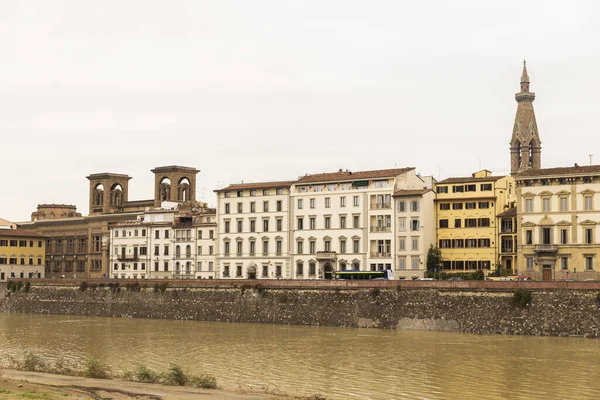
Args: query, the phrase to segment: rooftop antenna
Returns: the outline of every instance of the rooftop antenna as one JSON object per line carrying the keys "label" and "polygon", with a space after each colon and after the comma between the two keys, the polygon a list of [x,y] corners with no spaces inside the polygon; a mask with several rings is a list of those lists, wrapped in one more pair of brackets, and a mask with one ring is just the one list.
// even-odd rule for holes
{"label": "rooftop antenna", "polygon": [[593,154],[590,153],[589,156],[590,162],[589,160],[591,166],[592,164],[592,160]]}

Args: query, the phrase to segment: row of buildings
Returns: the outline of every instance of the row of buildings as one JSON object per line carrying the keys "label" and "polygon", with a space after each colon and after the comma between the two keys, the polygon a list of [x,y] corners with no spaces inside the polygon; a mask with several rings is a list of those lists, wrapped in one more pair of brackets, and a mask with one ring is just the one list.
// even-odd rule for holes
{"label": "row of buildings", "polygon": [[392,270],[397,278],[404,279],[424,276],[429,247],[439,247],[443,259],[436,269],[445,272],[493,271],[500,267],[509,272],[525,274],[537,279],[599,279],[597,259],[600,248],[596,227],[600,221],[600,165],[541,169],[541,144],[533,107],[535,95],[529,91],[529,78],[524,64],[519,93],[515,95],[518,105],[510,144],[511,176],[494,176],[484,169],[466,177],[453,177],[438,181],[429,176],[420,176],[413,167],[365,171],[341,171],[307,175],[288,181],[233,184],[218,190],[216,210],[196,200],[196,168],[166,165],[152,170],[155,176],[154,197],[149,200],[128,200],[129,175],[109,173],[89,175],[89,214],[83,217],[72,205],[42,204],[32,215],[31,221],[0,227],[0,280],[11,277],[48,277],[212,279],[326,279],[343,270]]}

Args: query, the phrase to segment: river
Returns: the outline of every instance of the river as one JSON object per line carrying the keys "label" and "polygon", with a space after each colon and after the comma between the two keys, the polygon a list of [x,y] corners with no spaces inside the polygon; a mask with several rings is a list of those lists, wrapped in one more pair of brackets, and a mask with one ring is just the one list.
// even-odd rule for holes
{"label": "river", "polygon": [[91,356],[106,362],[115,370],[131,369],[140,363],[157,370],[166,370],[170,363],[179,363],[191,372],[207,372],[216,376],[220,386],[227,388],[246,387],[276,389],[295,395],[320,394],[330,399],[600,399],[600,341],[591,339],[544,337],[531,337],[369,329],[268,325],[208,322],[44,315],[0,314],[0,360],[12,356],[20,358],[26,349],[49,360],[59,355],[67,360],[80,360]]}

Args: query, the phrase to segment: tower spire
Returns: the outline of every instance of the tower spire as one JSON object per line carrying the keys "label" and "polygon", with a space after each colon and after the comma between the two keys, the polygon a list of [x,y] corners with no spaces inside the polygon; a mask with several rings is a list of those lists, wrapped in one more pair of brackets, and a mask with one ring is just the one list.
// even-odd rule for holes
{"label": "tower spire", "polygon": [[539,136],[532,102],[535,100],[535,93],[529,92],[529,87],[530,83],[526,65],[526,59],[523,62],[523,69],[520,82],[520,92],[515,94],[515,98],[518,104],[512,136],[510,144],[511,154],[511,174],[515,174],[531,168],[536,169],[541,168],[541,143]]}

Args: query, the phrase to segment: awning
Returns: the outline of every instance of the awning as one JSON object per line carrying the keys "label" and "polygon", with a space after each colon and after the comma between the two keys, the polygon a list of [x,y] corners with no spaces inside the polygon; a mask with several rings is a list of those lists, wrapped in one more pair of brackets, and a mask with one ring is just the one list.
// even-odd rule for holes
{"label": "awning", "polygon": [[369,181],[356,181],[352,182],[352,187],[365,187],[369,185]]}

